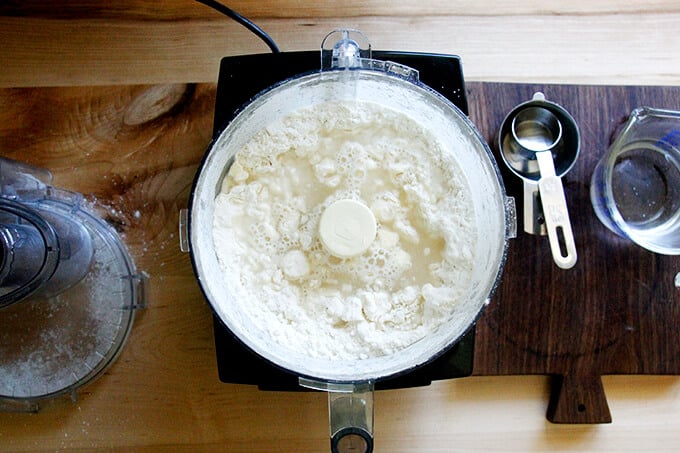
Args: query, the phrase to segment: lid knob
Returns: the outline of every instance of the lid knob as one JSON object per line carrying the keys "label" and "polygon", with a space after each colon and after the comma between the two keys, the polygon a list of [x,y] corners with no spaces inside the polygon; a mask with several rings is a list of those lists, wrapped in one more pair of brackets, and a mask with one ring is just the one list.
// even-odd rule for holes
{"label": "lid knob", "polygon": [[342,199],[334,202],[326,208],[320,219],[319,232],[321,242],[328,252],[339,258],[348,258],[359,255],[368,249],[376,237],[376,219],[371,210],[361,202],[350,199]]}

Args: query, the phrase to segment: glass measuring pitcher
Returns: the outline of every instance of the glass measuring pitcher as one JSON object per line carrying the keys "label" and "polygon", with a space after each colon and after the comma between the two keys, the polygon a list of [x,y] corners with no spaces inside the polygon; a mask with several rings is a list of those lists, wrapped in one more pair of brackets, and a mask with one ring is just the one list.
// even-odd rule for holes
{"label": "glass measuring pitcher", "polygon": [[591,201],[596,214],[602,223],[614,232],[653,252],[669,255],[680,255],[680,112],[643,107],[633,110],[626,124],[595,168],[591,182]]}

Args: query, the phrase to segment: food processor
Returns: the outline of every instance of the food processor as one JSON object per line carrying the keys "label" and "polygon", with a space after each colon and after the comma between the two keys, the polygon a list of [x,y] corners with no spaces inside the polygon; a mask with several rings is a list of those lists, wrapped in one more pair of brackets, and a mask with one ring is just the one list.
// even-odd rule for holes
{"label": "food processor", "polygon": [[[264,79],[272,78],[271,84],[242,107],[227,125],[219,123],[216,107],[216,128],[222,128],[205,156],[194,183],[189,210],[181,217],[182,249],[191,253],[192,263],[201,288],[216,314],[216,323],[245,348],[273,366],[296,377],[299,386],[327,391],[329,395],[331,446],[333,452],[357,451],[368,452],[373,450],[373,390],[376,384],[414,372],[441,357],[470,332],[482,310],[488,303],[502,271],[508,239],[515,235],[514,200],[505,196],[502,180],[490,150],[469,120],[451,101],[421,82],[417,70],[391,61],[372,59],[370,50],[360,45],[363,36],[347,30],[330,33],[322,44],[320,72],[317,52],[316,70],[279,79],[274,78],[281,68],[275,65],[273,73],[264,72]],[[441,328],[398,353],[359,361],[325,361],[296,354],[275,343],[241,313],[234,297],[225,286],[215,255],[211,229],[216,191],[234,159],[234,155],[252,135],[276,118],[307,105],[329,99],[347,99],[368,100],[407,114],[434,131],[443,142],[456,144],[457,156],[465,174],[475,182],[475,223],[486,240],[476,243],[472,284],[464,302]],[[218,88],[218,101],[222,90],[238,90],[232,77]]]}
{"label": "food processor", "polygon": [[131,258],[116,231],[97,215],[95,204],[86,202],[82,195],[51,186],[52,176],[50,171],[0,157],[0,408],[8,410],[37,411],[42,400],[69,393],[75,399],[77,389],[97,377],[115,360],[130,332],[136,310],[145,304],[143,286],[145,275],[137,271]]}

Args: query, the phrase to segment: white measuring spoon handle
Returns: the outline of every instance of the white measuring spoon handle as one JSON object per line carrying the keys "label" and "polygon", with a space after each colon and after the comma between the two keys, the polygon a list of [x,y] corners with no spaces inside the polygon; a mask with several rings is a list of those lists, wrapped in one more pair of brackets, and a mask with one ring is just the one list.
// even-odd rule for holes
{"label": "white measuring spoon handle", "polygon": [[544,217],[553,259],[558,267],[568,269],[574,266],[577,260],[577,253],[572,229],[561,179],[556,176],[551,151],[536,153],[541,176],[538,183]]}

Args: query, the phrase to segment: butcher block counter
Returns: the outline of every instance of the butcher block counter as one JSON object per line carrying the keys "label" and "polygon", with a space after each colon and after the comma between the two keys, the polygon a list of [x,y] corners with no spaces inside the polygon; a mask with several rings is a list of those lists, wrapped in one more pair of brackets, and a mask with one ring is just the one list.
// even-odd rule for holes
{"label": "butcher block counter", "polygon": [[[462,58],[470,116],[492,146],[500,114],[539,89],[570,110],[581,127],[583,144],[580,162],[564,181],[568,203],[576,210],[575,235],[582,252],[573,274],[552,267],[546,239],[520,233],[511,247],[503,282],[477,326],[473,375],[418,387],[377,391],[375,398],[375,452],[680,451],[679,303],[676,274],[680,269],[677,257],[658,257],[616,238],[597,224],[587,204],[588,175],[623,115],[638,102],[655,102],[680,111],[679,3],[671,1],[518,1],[494,2],[402,1],[234,1],[228,4],[267,31],[283,51],[316,50],[326,33],[338,27],[362,29],[377,49],[457,54]],[[188,255],[180,250],[178,224],[181,210],[187,207],[192,181],[212,136],[218,70],[221,57],[268,52],[267,47],[243,27],[199,3],[186,0],[151,1],[145,0],[54,2],[36,0],[0,4],[0,155],[51,170],[54,186],[84,194],[120,234],[145,281],[145,306],[139,309],[129,337],[119,357],[105,373],[73,395],[42,402],[36,412],[0,411],[0,451],[119,451],[328,452],[327,395],[319,392],[261,391],[256,386],[221,383],[217,371],[212,312],[200,290]],[[640,309],[643,315],[622,317],[625,338],[609,325],[601,330],[591,316],[612,320],[607,305],[586,307],[560,329],[562,291],[583,292],[582,301],[627,300],[624,310]],[[608,252],[636,274],[598,278],[597,259]],[[562,330],[558,338],[522,333],[536,328],[531,315],[545,310],[550,331]],[[598,353],[570,348],[570,338],[574,344],[593,344]]]}

